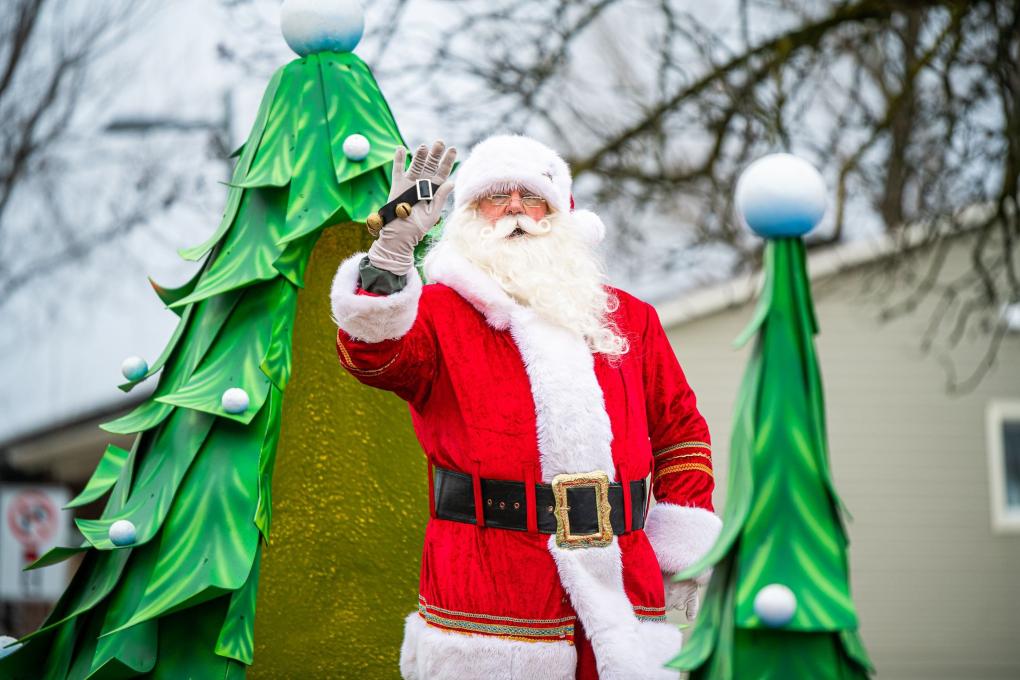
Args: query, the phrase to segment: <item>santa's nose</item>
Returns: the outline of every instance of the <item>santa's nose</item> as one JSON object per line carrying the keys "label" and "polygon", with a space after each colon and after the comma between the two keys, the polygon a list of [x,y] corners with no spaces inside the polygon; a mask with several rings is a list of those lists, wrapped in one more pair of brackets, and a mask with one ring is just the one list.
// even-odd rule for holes
{"label": "santa's nose", "polygon": [[521,196],[519,192],[513,192],[510,196],[510,201],[507,206],[507,213],[512,214],[523,214],[525,211]]}

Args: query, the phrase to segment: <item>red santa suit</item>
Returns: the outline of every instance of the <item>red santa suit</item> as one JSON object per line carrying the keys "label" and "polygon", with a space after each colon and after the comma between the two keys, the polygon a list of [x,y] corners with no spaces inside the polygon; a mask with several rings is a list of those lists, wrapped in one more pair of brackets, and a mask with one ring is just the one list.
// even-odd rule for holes
{"label": "red santa suit", "polygon": [[[620,302],[613,319],[631,347],[623,357],[594,356],[581,336],[551,323],[514,301],[494,280],[454,250],[448,248],[427,261],[425,287],[413,270],[404,289],[387,296],[366,295],[359,287],[360,253],[343,262],[332,285],[332,310],[338,327],[337,350],[341,365],[364,384],[392,391],[408,402],[415,431],[430,465],[481,478],[550,484],[557,474],[606,471],[611,481],[629,482],[650,477],[655,501],[643,529],[615,536],[608,546],[569,549],[557,546],[556,536],[431,518],[425,532],[417,611],[408,617],[401,654],[402,676],[415,679],[514,678],[574,679],[577,665],[575,638],[580,626],[592,646],[601,679],[679,677],[662,666],[680,650],[681,634],[665,620],[663,576],[683,569],[707,551],[721,527],[710,502],[713,483],[709,432],[653,307],[621,291],[613,290]],[[548,508],[520,507],[519,513],[548,512]]]}

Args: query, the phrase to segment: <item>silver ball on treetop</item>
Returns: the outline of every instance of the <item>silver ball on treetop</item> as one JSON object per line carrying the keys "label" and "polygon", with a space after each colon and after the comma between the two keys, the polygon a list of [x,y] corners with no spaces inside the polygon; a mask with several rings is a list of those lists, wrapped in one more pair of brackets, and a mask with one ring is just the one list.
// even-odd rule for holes
{"label": "silver ball on treetop", "polygon": [[784,152],[765,156],[751,163],[743,172],[738,181],[736,191],[736,205],[739,213],[750,228],[764,238],[800,237],[819,223],[825,213],[827,202],[825,182],[819,172],[808,162],[796,156]]}
{"label": "silver ball on treetop", "polygon": [[148,366],[146,361],[142,358],[138,356],[131,356],[124,359],[121,368],[122,375],[129,381],[137,381],[144,377],[148,372]]}
{"label": "silver ball on treetop", "polygon": [[790,588],[784,585],[776,583],[765,586],[756,594],[753,604],[754,612],[762,621],[765,625],[773,628],[783,626],[791,620],[796,612],[797,604],[796,597]]}
{"label": "silver ball on treetop", "polygon": [[281,8],[281,29],[284,39],[294,52],[303,57],[313,53],[324,51],[351,52],[359,42],[364,32],[364,11],[359,0],[285,0]]}
{"label": "silver ball on treetop", "polygon": [[356,162],[363,160],[368,156],[371,150],[371,145],[368,139],[363,135],[356,133],[346,137],[342,146],[343,153],[348,160]]}
{"label": "silver ball on treetop", "polygon": [[116,546],[121,547],[131,545],[135,543],[137,534],[135,525],[131,521],[122,519],[114,522],[109,528],[108,535],[111,542]]}
{"label": "silver ball on treetop", "polygon": [[247,392],[241,388],[234,387],[225,390],[221,398],[221,405],[224,411],[230,414],[240,414],[247,410],[250,402]]}

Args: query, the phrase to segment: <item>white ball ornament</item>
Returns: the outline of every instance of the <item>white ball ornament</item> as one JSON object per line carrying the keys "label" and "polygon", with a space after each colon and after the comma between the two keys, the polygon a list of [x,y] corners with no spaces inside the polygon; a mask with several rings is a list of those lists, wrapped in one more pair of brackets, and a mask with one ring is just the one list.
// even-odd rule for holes
{"label": "white ball ornament", "polygon": [[807,161],[787,153],[778,153],[766,156],[751,163],[740,176],[736,190],[736,202],[737,210],[751,229],[764,238],[798,237],[804,235],[820,222],[826,210],[827,200],[825,183],[820,173]]}
{"label": "white ball ornament", "polygon": [[356,162],[364,160],[369,154],[371,150],[371,145],[368,139],[363,135],[355,133],[346,137],[342,145],[343,153],[348,160]]}
{"label": "white ball ornament", "polygon": [[796,611],[797,605],[796,597],[790,588],[781,584],[771,584],[762,588],[755,597],[753,604],[754,613],[769,627],[780,627],[788,623],[793,617]]}
{"label": "white ball ornament", "polygon": [[111,525],[108,533],[110,541],[116,546],[121,547],[131,545],[136,541],[137,534],[135,525],[130,520],[117,520]]}
{"label": "white ball ornament", "polygon": [[[16,651],[21,648],[21,644],[14,644],[12,643],[17,642],[17,638],[9,635],[0,635],[0,660],[11,655]],[[8,643],[14,645],[8,647]]]}
{"label": "white ball ornament", "polygon": [[241,388],[234,387],[225,390],[221,398],[221,406],[227,413],[236,415],[245,412],[248,408],[250,401],[247,392]]}
{"label": "white ball ornament", "polygon": [[281,28],[284,38],[293,51],[302,56],[323,51],[352,52],[364,33],[364,10],[358,0],[285,0],[281,9]]}
{"label": "white ball ornament", "polygon": [[129,356],[122,362],[121,371],[124,377],[130,381],[136,381],[141,379],[147,374],[149,369],[146,361],[142,358],[138,356]]}
{"label": "white ball ornament", "polygon": [[[0,635],[0,659],[12,654],[21,648],[22,644],[13,644],[17,642],[16,638],[5,635]],[[13,645],[9,647],[8,645]]]}

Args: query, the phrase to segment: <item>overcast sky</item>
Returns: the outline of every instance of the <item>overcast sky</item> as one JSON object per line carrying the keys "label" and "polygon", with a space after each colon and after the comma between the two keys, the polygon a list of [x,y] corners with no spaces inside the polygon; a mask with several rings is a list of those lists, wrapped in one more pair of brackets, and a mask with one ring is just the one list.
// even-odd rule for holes
{"label": "overcast sky", "polygon": [[[234,147],[246,137],[269,74],[294,57],[278,32],[275,0],[240,1],[231,9],[207,0],[178,0],[153,4],[129,35],[96,66],[94,80],[84,98],[83,112],[64,144],[68,166],[61,176],[62,197],[39,195],[36,200],[63,200],[84,220],[132,196],[139,171],[137,165],[120,161],[117,149],[128,150],[142,163],[156,163],[161,174],[187,177],[186,198],[168,211],[153,211],[149,225],[79,264],[48,273],[0,307],[0,427],[0,442],[122,401],[120,367],[123,358],[136,354],[151,362],[160,354],[178,319],[154,295],[145,276],[167,286],[186,281],[197,264],[181,261],[176,249],[200,243],[216,226],[227,193],[217,182],[226,178],[229,166],[210,152],[207,131],[111,135],[100,132],[108,122],[140,117],[214,123],[223,117],[228,98]],[[389,26],[388,3],[374,3],[368,10],[369,34],[356,51],[375,68],[402,130],[411,145],[440,136],[463,147],[467,140],[404,93],[397,97],[387,89],[387,69],[400,68],[393,52],[380,53],[379,38]],[[444,39],[448,18],[430,8],[428,0],[419,0],[401,18],[401,55],[412,55]],[[678,285],[671,281],[632,282],[638,293],[659,297]],[[699,18],[710,23],[726,22],[733,10],[699,4]],[[610,37],[604,30],[592,34],[597,53],[599,40]],[[23,212],[39,207],[24,203]]]}

